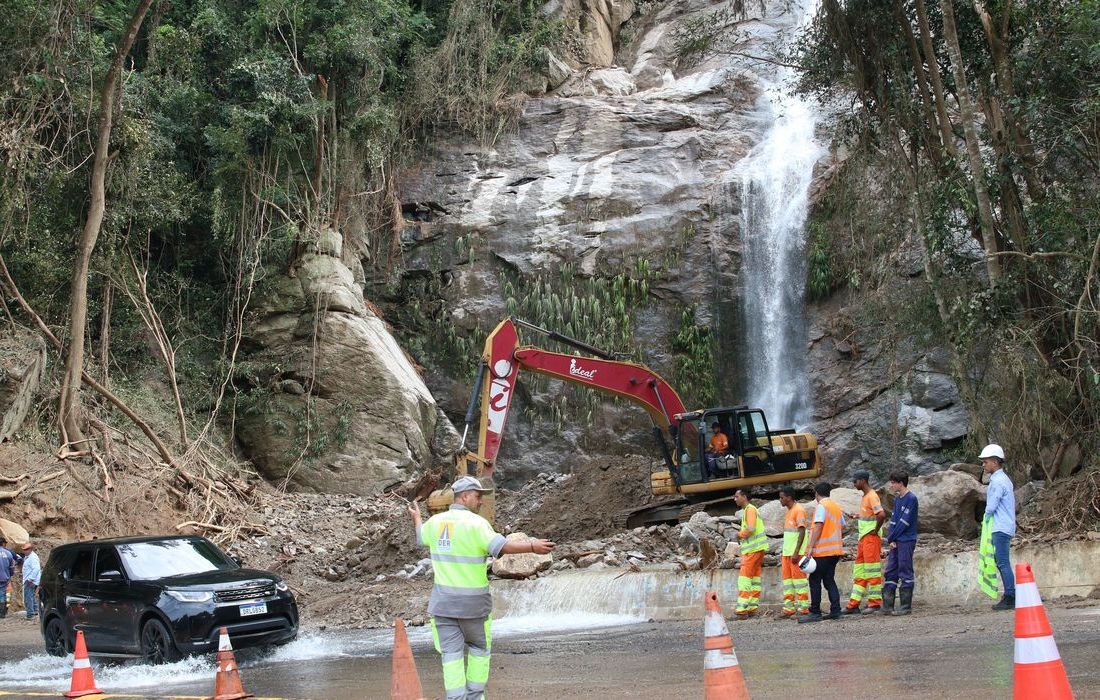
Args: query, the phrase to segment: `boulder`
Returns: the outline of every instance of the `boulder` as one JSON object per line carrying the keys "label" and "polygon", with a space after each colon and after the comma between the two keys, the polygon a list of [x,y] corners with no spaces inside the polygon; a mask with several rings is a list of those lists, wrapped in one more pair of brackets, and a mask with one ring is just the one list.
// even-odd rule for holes
{"label": "boulder", "polygon": [[20,525],[7,519],[0,518],[0,531],[7,543],[8,547],[14,550],[29,541],[29,533]]}
{"label": "boulder", "polygon": [[759,515],[763,518],[766,530],[766,535],[770,537],[777,537],[783,535],[785,517],[788,510],[781,504],[779,500],[774,500],[766,503],[758,508]]}
{"label": "boulder", "polygon": [[[495,560],[492,565],[492,573],[500,578],[523,579],[534,577],[538,573],[549,569],[553,563],[553,557],[549,554],[542,555],[531,553],[522,553],[520,554],[505,554]],[[507,540],[525,540],[530,539],[526,534],[518,532],[507,536]]]}
{"label": "boulder", "polygon": [[962,463],[955,463],[950,466],[950,470],[962,473],[968,474],[981,483],[983,479],[983,469],[980,464]]}
{"label": "boulder", "polygon": [[976,509],[979,502],[984,500],[986,488],[977,482],[970,475],[957,471],[948,470],[910,479],[909,487],[918,497],[918,530],[923,533],[935,533],[966,538],[976,537],[980,531],[980,524],[976,516]]}
{"label": "boulder", "polygon": [[599,553],[591,553],[577,559],[577,568],[587,568],[603,560],[603,554]]}
{"label": "boulder", "polygon": [[329,228],[303,249],[288,274],[269,278],[258,292],[255,308],[248,320],[243,356],[234,381],[244,390],[238,402],[236,434],[244,451],[264,476],[301,490],[329,493],[374,494],[391,485],[405,481],[419,469],[447,463],[457,446],[457,434],[439,409],[419,374],[384,322],[366,305],[361,287],[351,269],[338,256],[343,247],[338,232]]}
{"label": "boulder", "polygon": [[[846,514],[858,514],[861,505],[863,494],[859,491],[853,488],[834,488],[831,492],[830,499],[839,504]],[[812,521],[813,511],[816,506],[807,509],[807,515]]]}
{"label": "boulder", "polygon": [[1029,481],[1015,490],[1015,501],[1017,513],[1021,513],[1035,498],[1046,486],[1046,481]]}
{"label": "boulder", "polygon": [[0,441],[10,439],[22,426],[39,385],[46,362],[46,345],[40,336],[27,329],[17,327],[0,335]]}
{"label": "boulder", "polygon": [[723,555],[728,559],[734,559],[740,556],[740,542],[729,542],[724,549]]}

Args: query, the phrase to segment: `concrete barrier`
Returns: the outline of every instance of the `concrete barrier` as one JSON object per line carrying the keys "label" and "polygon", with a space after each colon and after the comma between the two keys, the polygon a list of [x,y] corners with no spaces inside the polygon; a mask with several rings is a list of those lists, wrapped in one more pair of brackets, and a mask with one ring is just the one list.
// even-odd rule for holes
{"label": "concrete barrier", "polygon": [[[586,613],[627,615],[657,620],[696,619],[702,616],[702,593],[708,590],[716,590],[725,608],[731,609],[737,600],[737,570],[683,571],[674,566],[662,565],[644,569],[637,573],[619,569],[581,570],[562,572],[543,578],[524,581],[497,580],[492,582],[496,617],[526,613]],[[1100,541],[1064,542],[1052,547],[1028,546],[1013,550],[1013,562],[1031,562],[1044,599],[1067,595],[1087,596],[1100,589],[1100,570],[1094,564],[1100,554]],[[916,553],[914,560],[918,601],[978,606],[991,603],[977,587],[977,549],[957,554]],[[778,606],[782,603],[780,567],[765,567],[762,573],[762,604]],[[838,564],[836,578],[844,600],[851,589],[852,562]]]}

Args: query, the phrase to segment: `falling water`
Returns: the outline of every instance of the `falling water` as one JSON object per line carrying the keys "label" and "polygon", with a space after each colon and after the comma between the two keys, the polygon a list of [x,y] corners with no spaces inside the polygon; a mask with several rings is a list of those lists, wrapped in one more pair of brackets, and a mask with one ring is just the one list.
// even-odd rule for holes
{"label": "falling water", "polygon": [[[763,120],[770,124],[761,141],[738,166],[742,189],[743,299],[747,384],[749,403],[764,409],[771,427],[804,427],[811,419],[811,406],[805,365],[806,329],[804,310],[806,244],[805,227],[814,166],[825,151],[815,138],[817,114],[813,105],[790,91],[791,69],[776,67],[776,73],[764,79],[764,91],[757,106]],[[812,7],[792,8],[798,15],[784,34],[786,42],[794,39],[803,21],[812,15]]]}

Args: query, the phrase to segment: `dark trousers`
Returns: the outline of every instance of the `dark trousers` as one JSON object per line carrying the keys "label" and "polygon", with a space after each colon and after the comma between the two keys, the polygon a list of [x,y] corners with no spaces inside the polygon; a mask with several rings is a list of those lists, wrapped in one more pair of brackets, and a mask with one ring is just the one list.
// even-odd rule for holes
{"label": "dark trousers", "polygon": [[916,541],[895,542],[896,546],[889,549],[886,563],[884,589],[890,589],[891,587],[914,588],[914,578],[913,557]]}
{"label": "dark trousers", "polygon": [[839,556],[827,556],[825,557],[815,557],[816,565],[815,571],[808,576],[811,601],[809,612],[821,614],[821,588],[823,584],[828,594],[830,603],[830,613],[837,613],[841,612],[840,599],[840,593],[835,581],[835,569],[840,558]]}

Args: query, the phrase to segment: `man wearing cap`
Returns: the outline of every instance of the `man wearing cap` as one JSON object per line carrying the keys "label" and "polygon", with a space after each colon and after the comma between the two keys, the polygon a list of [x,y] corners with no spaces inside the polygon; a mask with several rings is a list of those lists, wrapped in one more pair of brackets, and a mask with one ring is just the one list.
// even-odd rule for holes
{"label": "man wearing cap", "polygon": [[33,543],[29,541],[23,545],[22,578],[23,584],[24,602],[27,620],[35,619],[37,613],[37,594],[40,586],[41,576],[41,566],[39,558],[33,547]]}
{"label": "man wearing cap", "polygon": [[882,573],[881,554],[882,544],[880,530],[886,518],[879,496],[869,485],[870,473],[865,470],[858,470],[853,475],[854,487],[863,493],[860,510],[857,516],[849,515],[857,519],[858,537],[857,552],[853,567],[853,586],[849,601],[844,613],[848,615],[860,614],[860,605],[865,595],[867,599],[867,607],[863,614],[880,613],[882,604]]}
{"label": "man wearing cap", "polygon": [[6,540],[2,534],[0,534],[0,619],[6,618],[8,610],[8,601],[7,594],[10,581],[14,575],[15,561],[14,555],[6,548]]}
{"label": "man wearing cap", "polygon": [[[983,469],[989,476],[985,514],[986,527],[992,531],[992,542],[995,566],[1000,575],[1004,590],[1002,600],[991,607],[995,610],[1010,610],[1015,608],[1015,580],[1010,560],[1011,541],[1016,533],[1016,514],[1014,488],[1011,480],[1004,470],[1004,451],[998,444],[988,444],[979,455]],[[994,580],[993,596],[996,593]]]}
{"label": "man wearing cap", "polygon": [[447,700],[483,700],[490,667],[492,601],[486,569],[486,559],[504,554],[523,553],[548,554],[555,548],[555,543],[543,539],[509,540],[494,530],[491,524],[477,513],[481,505],[483,493],[490,492],[475,478],[463,475],[452,484],[454,502],[449,509],[422,522],[418,504],[414,501],[409,507],[420,544],[429,547],[433,567],[434,583],[428,607],[436,650],[441,654]]}

